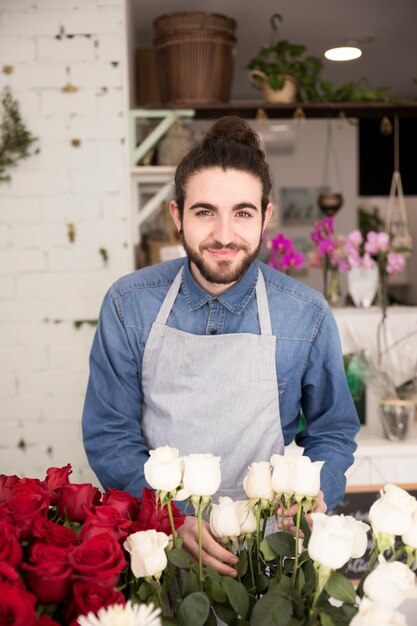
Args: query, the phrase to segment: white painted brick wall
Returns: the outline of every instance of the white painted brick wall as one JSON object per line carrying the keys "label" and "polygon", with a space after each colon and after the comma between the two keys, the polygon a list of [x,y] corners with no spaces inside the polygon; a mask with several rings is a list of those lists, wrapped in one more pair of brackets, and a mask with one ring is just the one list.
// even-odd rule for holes
{"label": "white painted brick wall", "polygon": [[[48,466],[74,465],[73,480],[97,482],[87,464],[81,441],[81,415],[88,375],[88,357],[95,326],[86,322],[96,319],[105,293],[116,278],[132,270],[132,244],[130,238],[128,157],[127,152],[127,106],[125,23],[125,0],[37,0],[0,0],[0,87],[8,85],[19,102],[21,113],[28,127],[39,139],[40,152],[13,169],[11,183],[0,183],[0,429],[0,472],[42,477]],[[78,91],[68,94],[61,89],[70,82]],[[68,226],[75,225],[75,242],[69,241]],[[1,72],[4,65],[13,65],[14,73],[7,75]],[[106,248],[108,263],[104,262],[99,248]]]}

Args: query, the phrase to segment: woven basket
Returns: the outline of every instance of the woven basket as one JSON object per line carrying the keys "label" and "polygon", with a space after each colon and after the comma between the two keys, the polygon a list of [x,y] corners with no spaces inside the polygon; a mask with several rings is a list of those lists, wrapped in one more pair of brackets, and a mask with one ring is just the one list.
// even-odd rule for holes
{"label": "woven basket", "polygon": [[174,106],[181,105],[214,104],[228,101],[230,97],[236,41],[235,36],[236,21],[231,18],[218,14],[198,12],[178,12],[158,17],[154,22],[154,42],[162,102]]}

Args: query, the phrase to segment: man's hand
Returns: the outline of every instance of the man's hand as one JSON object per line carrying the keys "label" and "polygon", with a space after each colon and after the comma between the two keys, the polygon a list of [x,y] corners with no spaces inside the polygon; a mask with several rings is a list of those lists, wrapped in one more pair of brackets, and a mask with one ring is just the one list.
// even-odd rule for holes
{"label": "man's hand", "polygon": [[[216,538],[212,535],[210,527],[208,523],[203,521],[202,532],[202,554],[203,564],[211,566],[221,574],[236,577],[237,573],[233,567],[238,561],[238,558],[229,551],[220,545]],[[183,548],[196,560],[198,560],[198,521],[196,517],[187,516],[183,525],[177,531],[178,535],[183,541]]]}
{"label": "man's hand", "polygon": [[[285,510],[285,517],[284,522],[285,526],[285,530],[291,534],[295,535],[295,526],[293,522],[293,517],[297,512],[298,506],[297,502],[291,505],[290,510]],[[324,493],[320,490],[315,500],[314,512],[323,512],[323,513],[327,511],[327,506],[324,500]],[[306,511],[306,519],[310,528],[312,528],[312,519],[308,512],[310,509]],[[277,515],[282,515],[282,510],[280,507],[277,511]]]}

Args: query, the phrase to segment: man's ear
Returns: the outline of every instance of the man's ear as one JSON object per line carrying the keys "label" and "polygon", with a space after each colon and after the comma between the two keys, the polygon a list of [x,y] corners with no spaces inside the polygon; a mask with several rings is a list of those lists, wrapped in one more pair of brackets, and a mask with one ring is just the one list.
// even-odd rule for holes
{"label": "man's ear", "polygon": [[180,212],[177,204],[175,201],[171,201],[169,206],[169,210],[172,218],[179,233],[181,230],[182,226],[182,222]]}
{"label": "man's ear", "polygon": [[266,208],[264,216],[263,226],[262,227],[262,232],[265,230],[271,218],[273,210],[273,206],[272,203],[269,203]]}

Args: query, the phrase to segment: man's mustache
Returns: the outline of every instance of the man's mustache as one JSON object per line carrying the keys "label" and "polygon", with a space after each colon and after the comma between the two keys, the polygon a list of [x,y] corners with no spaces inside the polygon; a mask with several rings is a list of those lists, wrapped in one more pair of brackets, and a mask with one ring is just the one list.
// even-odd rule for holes
{"label": "man's mustache", "polygon": [[225,245],[219,242],[216,242],[216,241],[211,243],[200,246],[200,249],[203,250],[213,249],[216,250],[240,250],[247,251],[247,247],[233,243],[230,243]]}

